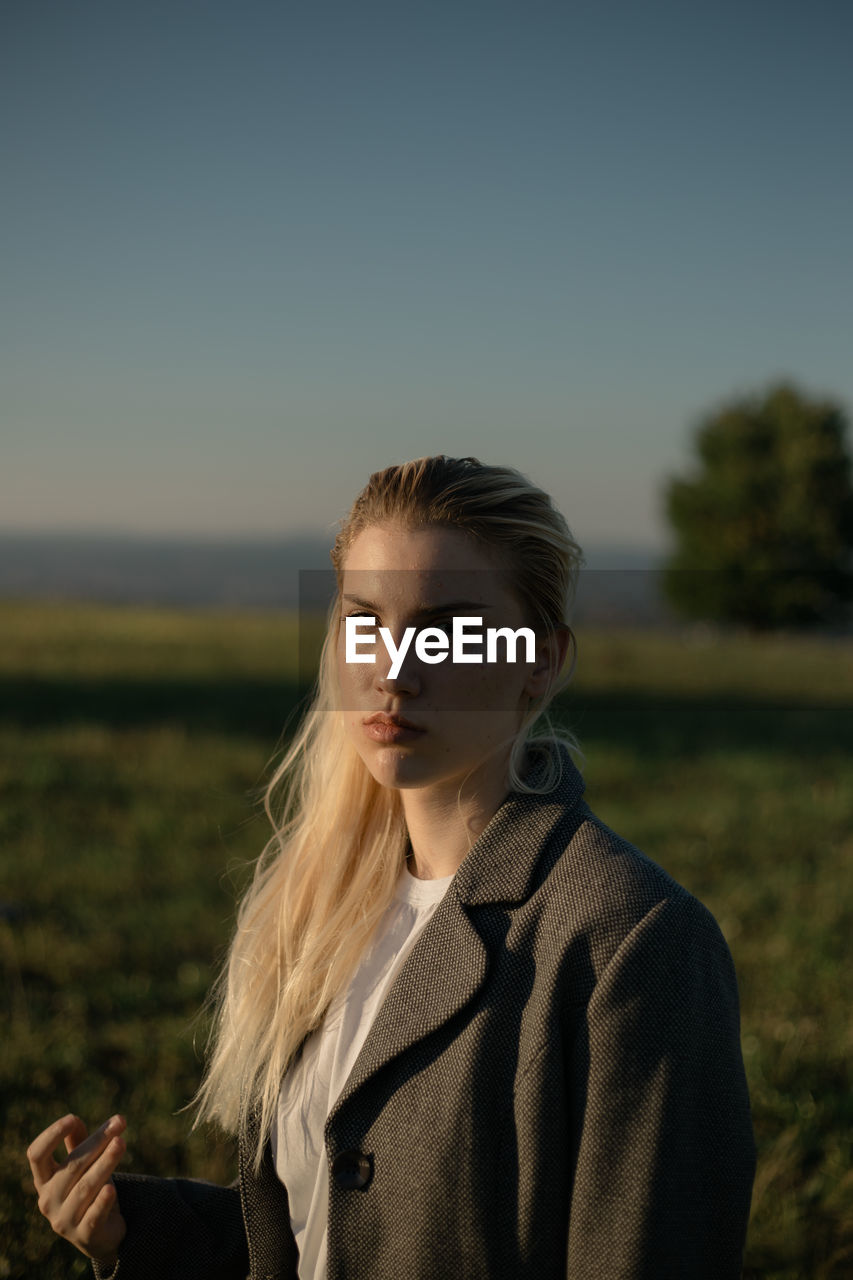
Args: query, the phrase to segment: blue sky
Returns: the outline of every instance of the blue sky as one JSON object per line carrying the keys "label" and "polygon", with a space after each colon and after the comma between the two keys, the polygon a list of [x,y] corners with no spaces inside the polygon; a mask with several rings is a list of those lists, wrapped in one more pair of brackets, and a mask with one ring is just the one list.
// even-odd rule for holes
{"label": "blue sky", "polygon": [[0,16],[0,141],[3,167],[2,442],[0,528],[271,535],[329,528],[373,469],[425,453],[469,454],[519,467],[554,495],[580,541],[664,546],[659,493],[664,478],[689,466],[691,427],[715,403],[786,376],[853,409],[853,177],[851,163],[853,8],[832,3],[567,3],[442,0],[429,4],[234,2],[17,0]]}

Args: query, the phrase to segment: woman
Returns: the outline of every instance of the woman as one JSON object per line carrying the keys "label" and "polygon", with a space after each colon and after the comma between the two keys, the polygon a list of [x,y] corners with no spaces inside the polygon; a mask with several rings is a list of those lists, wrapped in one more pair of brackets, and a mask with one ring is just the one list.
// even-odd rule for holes
{"label": "woman", "polygon": [[[28,1152],[41,1210],[59,1232],[94,1260],[97,1277],[318,1278],[333,1280],[549,1279],[725,1280],[739,1276],[756,1155],[741,1053],[736,980],[726,942],[706,908],[588,809],[566,731],[533,731],[560,686],[571,635],[566,619],[583,556],[548,496],[514,470],[439,455],[374,474],[343,523],[332,553],[337,587],[314,700],[266,798],[275,833],[243,903],[218,994],[218,1014],[198,1113],[239,1133],[240,1177],[232,1187],[114,1173],[125,1150],[120,1116],[90,1135],[73,1115],[44,1130]],[[70,1157],[60,1166],[51,1153],[63,1138]]]}

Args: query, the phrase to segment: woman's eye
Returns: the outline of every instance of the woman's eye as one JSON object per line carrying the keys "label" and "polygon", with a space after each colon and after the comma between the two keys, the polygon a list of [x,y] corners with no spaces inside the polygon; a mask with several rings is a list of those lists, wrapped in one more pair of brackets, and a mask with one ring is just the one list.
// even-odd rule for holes
{"label": "woman's eye", "polygon": [[448,637],[452,637],[453,619],[437,619],[427,622],[422,629],[426,631],[437,631],[442,632]]}

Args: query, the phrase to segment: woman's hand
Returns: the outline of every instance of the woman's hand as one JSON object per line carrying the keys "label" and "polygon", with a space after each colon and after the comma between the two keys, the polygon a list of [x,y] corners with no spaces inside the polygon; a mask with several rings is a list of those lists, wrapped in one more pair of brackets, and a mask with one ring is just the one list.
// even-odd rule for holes
{"label": "woman's hand", "polygon": [[[39,1210],[49,1221],[53,1230],[89,1257],[111,1267],[115,1260],[118,1248],[125,1235],[126,1225],[119,1208],[117,1192],[110,1178],[126,1149],[125,1141],[119,1136],[126,1127],[124,1117],[114,1116],[89,1136],[82,1120],[74,1115],[67,1115],[44,1130],[28,1148],[27,1155],[38,1197]],[[52,1154],[62,1138],[70,1157],[60,1165]]]}

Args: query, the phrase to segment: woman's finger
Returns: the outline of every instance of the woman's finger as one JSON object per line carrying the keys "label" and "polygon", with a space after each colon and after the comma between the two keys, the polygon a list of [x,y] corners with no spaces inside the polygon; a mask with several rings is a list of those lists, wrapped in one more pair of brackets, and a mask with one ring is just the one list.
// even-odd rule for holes
{"label": "woman's finger", "polygon": [[113,1185],[110,1180],[114,1171],[126,1152],[126,1144],[122,1138],[114,1138],[93,1164],[83,1174],[70,1193],[66,1203],[74,1225],[81,1226],[100,1202],[102,1207],[112,1202],[110,1196],[105,1201],[101,1197],[106,1188]]}
{"label": "woman's finger", "polygon": [[82,1242],[88,1246],[91,1242],[92,1236],[106,1221],[117,1200],[117,1191],[111,1180],[104,1184],[91,1204],[78,1223],[78,1230]]}
{"label": "woman's finger", "polygon": [[53,1157],[53,1153],[66,1133],[71,1133],[78,1118],[70,1114],[56,1121],[40,1133],[28,1147],[27,1156],[36,1189],[40,1191],[46,1182],[55,1174],[59,1167]]}
{"label": "woman's finger", "polygon": [[113,1139],[90,1166],[66,1189],[60,1189],[57,1185],[60,1176],[58,1174],[49,1190],[51,1194],[51,1224],[56,1232],[77,1243],[78,1225],[92,1207],[93,1202],[124,1153],[125,1147],[122,1139]]}
{"label": "woman's finger", "polygon": [[59,1166],[53,1176],[53,1188],[61,1199],[65,1199],[73,1186],[100,1155],[110,1140],[125,1129],[126,1123],[122,1116],[116,1115],[111,1117],[73,1148],[63,1165]]}

